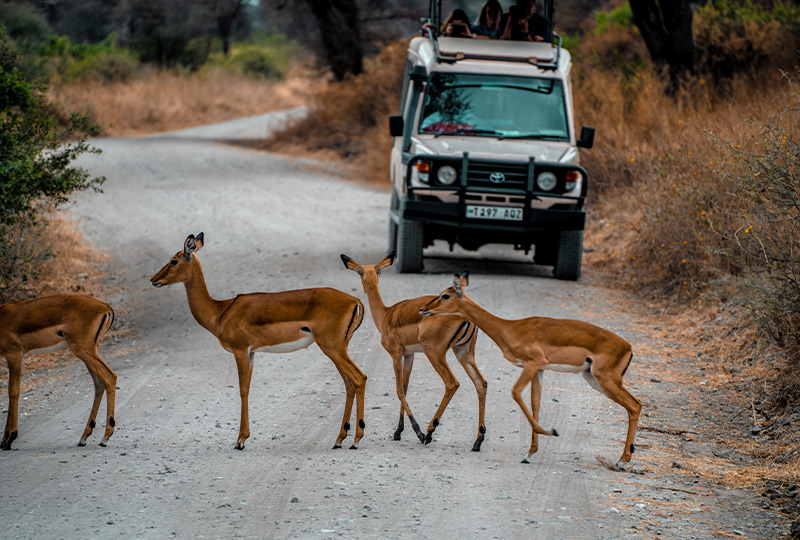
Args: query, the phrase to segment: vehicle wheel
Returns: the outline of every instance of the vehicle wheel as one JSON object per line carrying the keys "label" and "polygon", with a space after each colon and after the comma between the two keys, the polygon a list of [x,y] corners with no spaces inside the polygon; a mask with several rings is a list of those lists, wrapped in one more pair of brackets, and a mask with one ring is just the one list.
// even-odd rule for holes
{"label": "vehicle wheel", "polygon": [[554,275],[557,279],[577,281],[581,274],[581,267],[583,247],[583,231],[561,231],[557,258],[554,270]]}
{"label": "vehicle wheel", "polygon": [[391,207],[388,230],[388,248],[387,253],[396,252],[397,248],[398,227],[396,222],[391,218],[391,211],[397,210],[399,207],[399,200],[396,191],[392,190]]}
{"label": "vehicle wheel", "polygon": [[422,270],[423,260],[422,254],[423,248],[423,223],[416,221],[401,219],[398,227],[397,244],[397,257],[395,265],[400,273],[416,273]]}

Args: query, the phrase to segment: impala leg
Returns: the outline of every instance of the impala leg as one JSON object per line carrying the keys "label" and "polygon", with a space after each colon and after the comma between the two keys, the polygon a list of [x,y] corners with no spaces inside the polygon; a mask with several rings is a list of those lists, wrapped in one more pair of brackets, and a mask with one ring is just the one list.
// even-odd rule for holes
{"label": "impala leg", "polygon": [[486,430],[485,425],[485,406],[486,400],[487,382],[477,367],[474,356],[474,339],[468,349],[461,347],[453,349],[457,357],[462,366],[474,384],[478,398],[478,405],[479,419],[478,434],[471,451],[479,452],[485,437]]}
{"label": "impala leg", "polygon": [[625,469],[627,463],[631,460],[633,452],[635,451],[634,440],[642,407],[641,402],[622,386],[622,382],[618,377],[610,376],[600,376],[594,375],[594,377],[602,389],[604,394],[614,401],[622,406],[627,411],[629,419],[626,440],[624,450],[622,455],[616,464],[616,467],[621,470]]}
{"label": "impala leg", "polygon": [[432,434],[439,424],[440,419],[460,385],[454,375],[452,371],[447,363],[445,353],[440,351],[432,352],[426,351],[432,366],[439,375],[444,383],[445,387],[445,392],[441,402],[437,410],[428,426],[424,441],[424,444],[429,444],[432,440]]}
{"label": "impala leg", "polygon": [[21,352],[13,352],[5,356],[9,372],[9,406],[7,419],[2,440],[0,443],[0,449],[5,450],[10,450],[12,442],[17,438],[18,432],[18,410],[20,391],[20,385],[22,366],[22,356]]}
{"label": "impala leg", "polygon": [[352,377],[355,387],[357,411],[357,425],[356,432],[351,449],[356,449],[364,433],[365,425],[364,417],[365,413],[365,392],[367,376],[351,360],[350,363],[354,373]]}
{"label": "impala leg", "polygon": [[96,424],[96,418],[103,395],[105,392],[107,404],[106,427],[100,446],[105,446],[114,431],[115,425],[115,395],[117,379],[117,375],[100,357],[97,352],[96,347],[91,351],[76,344],[67,337],[67,343],[75,354],[84,362],[92,377],[95,389],[95,396],[87,425],[77,446],[84,446],[88,437],[92,432]]}
{"label": "impala leg", "polygon": [[96,418],[105,389],[104,385],[100,378],[97,374],[90,372],[90,374],[93,380],[95,391],[94,399],[89,418],[85,429],[78,444],[81,447],[86,445],[86,441],[91,434],[96,424]]}
{"label": "impala leg", "polygon": [[345,406],[340,431],[333,448],[337,449],[342,447],[342,442],[346,437],[350,427],[349,419],[352,413],[353,401],[356,405],[357,425],[353,443],[350,449],[355,449],[363,436],[365,426],[364,417],[366,376],[352,360],[347,352],[346,347],[342,350],[333,345],[318,341],[317,342],[324,354],[329,357],[336,367],[345,384],[346,394]]}
{"label": "impala leg", "polygon": [[[556,429],[546,430],[541,427],[528,408],[521,396],[522,391],[529,383],[533,384],[533,379],[536,378],[540,367],[540,363],[528,362],[523,368],[522,373],[512,389],[512,396],[522,410],[529,422],[534,432],[539,434],[546,435],[558,436]],[[532,452],[529,452],[522,461],[524,463],[529,463]]]}
{"label": "impala leg", "polygon": [[420,442],[424,443],[425,439],[425,435],[420,428],[414,417],[406,398],[404,378],[403,359],[402,353],[397,353],[392,354],[396,385],[396,389],[397,395],[401,403],[401,411],[405,411],[414,430]]}
{"label": "impala leg", "polygon": [[[536,375],[531,379],[531,409],[534,420],[538,424],[541,398],[543,371],[539,370]],[[523,462],[529,463],[532,455],[538,451],[538,433],[532,429],[531,444],[528,454]]]}
{"label": "impala leg", "polygon": [[239,435],[236,444],[235,449],[240,450],[244,449],[246,439],[250,436],[249,421],[249,408],[248,403],[250,384],[252,376],[253,364],[253,354],[242,351],[234,353],[238,374],[240,390],[241,407]]}
{"label": "impala leg", "polygon": [[[403,394],[407,395],[409,383],[414,361],[414,354],[412,354],[403,356]],[[393,437],[394,440],[401,440],[401,434],[404,429],[405,410],[401,401],[398,425]]]}

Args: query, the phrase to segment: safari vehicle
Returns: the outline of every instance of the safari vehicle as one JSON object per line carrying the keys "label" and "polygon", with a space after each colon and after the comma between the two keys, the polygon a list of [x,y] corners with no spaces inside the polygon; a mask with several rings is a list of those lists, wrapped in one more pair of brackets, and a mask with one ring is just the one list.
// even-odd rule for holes
{"label": "safari vehicle", "polygon": [[445,37],[437,35],[441,20],[441,0],[430,0],[429,15],[423,26],[423,35],[411,38],[399,112],[390,118],[390,131],[393,138],[391,157],[392,190],[389,229],[389,251],[396,251],[396,265],[402,273],[418,273],[423,267],[423,249],[440,240],[474,251],[487,244],[508,244],[528,254],[533,250],[533,263],[554,266],[554,277],[574,281],[580,277],[588,175],[579,164],[579,147],[592,148],[595,129],[583,126],[579,139],[574,132],[572,95],[570,79],[571,56],[552,29],[553,0],[544,0],[548,26],[544,42],[510,41]]}

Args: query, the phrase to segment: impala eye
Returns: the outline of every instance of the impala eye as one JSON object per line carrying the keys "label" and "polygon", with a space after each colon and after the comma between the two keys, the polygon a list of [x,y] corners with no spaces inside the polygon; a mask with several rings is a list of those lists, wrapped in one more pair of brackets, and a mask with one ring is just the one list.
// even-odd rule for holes
{"label": "impala eye", "polygon": [[450,299],[450,295],[448,294],[444,294],[440,297],[444,300],[446,300]]}
{"label": "impala eye", "polygon": [[169,264],[172,266],[174,266],[178,264],[178,260],[176,259],[171,259]]}

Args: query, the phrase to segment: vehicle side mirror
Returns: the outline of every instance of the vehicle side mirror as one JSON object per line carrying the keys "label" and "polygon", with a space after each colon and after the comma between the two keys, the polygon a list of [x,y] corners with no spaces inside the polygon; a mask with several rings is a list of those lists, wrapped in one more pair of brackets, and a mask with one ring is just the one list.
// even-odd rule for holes
{"label": "vehicle side mirror", "polygon": [[577,142],[577,146],[580,147],[590,149],[593,145],[595,132],[595,128],[586,126],[583,126],[581,132],[580,138]]}
{"label": "vehicle side mirror", "polygon": [[403,136],[404,128],[404,123],[402,115],[393,115],[389,117],[390,136],[394,137]]}

